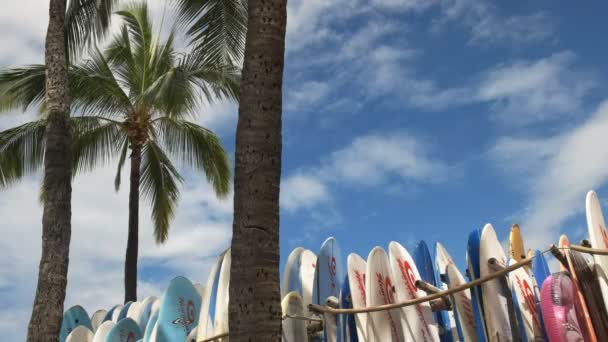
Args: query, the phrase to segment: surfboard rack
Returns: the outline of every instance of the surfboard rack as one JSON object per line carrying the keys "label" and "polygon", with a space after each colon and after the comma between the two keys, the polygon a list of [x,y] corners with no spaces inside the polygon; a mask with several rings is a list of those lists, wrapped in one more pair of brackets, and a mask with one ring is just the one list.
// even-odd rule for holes
{"label": "surfboard rack", "polygon": [[[433,312],[438,311],[448,310],[452,310],[452,305],[450,301],[448,295],[443,297],[436,300],[430,301],[431,308]],[[415,285],[417,288],[429,294],[433,294],[441,292],[442,290],[429,283],[422,280],[416,280]]]}
{"label": "surfboard rack", "polygon": [[487,261],[490,268],[491,269],[495,272],[501,271],[505,269],[506,267],[501,264],[496,258],[491,258]]}
{"label": "surfboard rack", "polygon": [[559,248],[555,245],[551,245],[549,249],[549,250],[554,257],[564,266],[567,268],[568,268],[568,263],[566,257]]}

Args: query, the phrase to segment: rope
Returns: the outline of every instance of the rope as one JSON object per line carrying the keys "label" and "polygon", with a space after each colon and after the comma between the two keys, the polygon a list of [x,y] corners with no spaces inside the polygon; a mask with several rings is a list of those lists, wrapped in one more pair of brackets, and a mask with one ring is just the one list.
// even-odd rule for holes
{"label": "rope", "polygon": [[285,315],[282,318],[282,320],[288,319],[301,320],[313,322],[323,322],[323,320],[321,319],[314,318],[301,316]]}
{"label": "rope", "polygon": [[608,250],[604,249],[600,249],[592,248],[576,245],[571,245],[570,244],[569,249],[576,251],[585,253],[590,254],[604,255],[608,255]]}
{"label": "rope", "polygon": [[229,336],[229,333],[223,333],[218,335],[217,335],[210,338],[205,339],[197,342],[210,342],[218,340]]}

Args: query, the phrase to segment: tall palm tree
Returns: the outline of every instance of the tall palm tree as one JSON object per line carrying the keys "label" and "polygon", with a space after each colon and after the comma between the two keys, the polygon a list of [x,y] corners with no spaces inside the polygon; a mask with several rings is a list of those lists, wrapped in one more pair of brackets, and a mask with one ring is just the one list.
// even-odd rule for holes
{"label": "tall palm tree", "polygon": [[[64,0],[51,0],[49,8],[49,21],[46,38],[45,51],[46,77],[41,80],[46,83],[46,106],[48,113],[48,126],[46,130],[46,148],[36,151],[37,154],[45,153],[44,166],[44,206],[42,222],[42,249],[36,294],[28,329],[27,341],[55,341],[59,334],[66,291],[71,231],[71,184],[70,151],[71,140],[68,120],[70,111],[69,102],[67,69],[69,56],[95,38],[102,36],[108,27],[114,0],[73,0],[68,3]],[[0,187],[22,171],[16,163],[10,163],[8,169],[0,167]]]}
{"label": "tall palm tree", "polygon": [[[181,54],[175,51],[173,31],[163,41],[154,33],[147,7],[145,3],[130,5],[117,13],[124,22],[103,53],[95,48],[90,53],[90,59],[83,63],[71,65],[68,71],[72,110],[79,115],[71,118],[71,130],[74,135],[72,165],[73,172],[90,170],[117,157],[118,161],[115,185],[118,190],[121,182],[121,170],[130,154],[129,227],[125,265],[125,302],[136,300],[137,268],[140,196],[151,201],[155,240],[160,243],[167,240],[170,224],[179,196],[179,183],[183,180],[171,158],[202,171],[218,196],[225,196],[229,191],[231,174],[228,158],[218,137],[212,132],[188,120],[203,102],[211,103],[217,99],[238,99],[240,69],[229,61],[223,61],[201,49],[189,53]],[[9,170],[21,168],[22,173],[36,169],[42,158],[37,152],[43,142],[44,128],[48,123],[48,117],[0,133],[0,162]],[[0,102],[19,104],[23,106],[39,105],[44,98],[44,66],[31,66],[0,73]]]}
{"label": "tall palm tree", "polygon": [[281,341],[281,314],[279,280],[279,192],[281,169],[282,131],[281,121],[282,109],[282,86],[284,59],[286,16],[286,0],[249,0],[248,26],[241,86],[241,95],[236,140],[235,176],[234,185],[234,211],[229,313],[230,341]]}

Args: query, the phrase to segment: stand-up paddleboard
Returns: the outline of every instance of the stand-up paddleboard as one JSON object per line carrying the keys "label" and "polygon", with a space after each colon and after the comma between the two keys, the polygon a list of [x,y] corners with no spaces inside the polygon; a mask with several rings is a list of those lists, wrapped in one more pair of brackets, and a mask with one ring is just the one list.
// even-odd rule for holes
{"label": "stand-up paddleboard", "polygon": [[[490,341],[519,341],[519,331],[515,316],[512,297],[508,282],[507,276],[488,281],[481,284],[484,309],[484,315],[488,336]],[[498,240],[494,230],[490,224],[486,224],[481,233],[479,256],[480,263],[479,264],[480,276],[484,277],[496,272],[491,267],[488,261],[492,259],[496,260],[501,267],[506,267],[506,256],[501,244]]]}
{"label": "stand-up paddleboard", "polygon": [[[542,317],[534,289],[534,285],[530,276],[524,268],[518,268],[508,274],[512,287],[512,291],[516,316],[518,320],[518,324],[520,329],[520,334],[523,342],[541,341],[546,340],[542,321]],[[514,259],[509,259],[509,266],[517,263],[518,261]]]}
{"label": "stand-up paddleboard", "polygon": [[533,252],[533,257],[531,265],[532,270],[532,274],[534,278],[534,281],[538,287],[537,292],[537,296],[540,296],[540,291],[543,284],[545,280],[551,273],[549,269],[548,265],[544,256],[538,249]]}
{"label": "stand-up paddleboard", "polygon": [[282,342],[307,342],[307,333],[306,324],[305,320],[289,318],[286,316],[299,317],[303,317],[303,302],[297,291],[286,293],[281,303],[282,311],[284,318],[282,322]]}
{"label": "stand-up paddleboard", "polygon": [[92,342],[94,337],[94,335],[92,331],[88,328],[84,326],[78,326],[67,336],[66,341],[67,342]]}
{"label": "stand-up paddleboard", "polygon": [[147,321],[146,329],[144,332],[143,342],[148,342],[157,342],[156,341],[152,339],[152,335],[156,335],[155,331],[157,327],[156,326],[156,325],[158,321],[159,314],[159,310],[156,310],[156,311],[152,313],[150,318],[148,322]]}
{"label": "stand-up paddleboard", "polygon": [[139,326],[142,332],[146,331],[147,324],[149,320],[152,313],[152,307],[157,299],[155,296],[149,296],[144,299],[139,305],[139,310],[137,318],[134,319]]}
{"label": "stand-up paddleboard", "polygon": [[[470,290],[458,291],[452,296],[453,310],[456,314],[458,325],[459,323],[461,338],[463,341],[472,342],[483,341],[483,335],[478,335],[472,303],[471,294]],[[451,263],[446,266],[446,280],[449,289],[464,285],[466,282],[464,278],[458,269],[455,264]]]}
{"label": "stand-up paddleboard", "polygon": [[77,305],[70,308],[64,313],[62,323],[60,330],[60,336],[59,341],[64,342],[69,334],[77,327],[82,325],[91,330],[92,330],[92,325],[89,317],[85,309],[78,305]]}
{"label": "stand-up paddleboard", "polygon": [[[573,266],[570,250],[563,250],[563,254],[566,256],[567,266],[563,265],[567,270],[571,276],[574,293],[575,305],[576,311],[578,315],[578,320],[581,325],[581,330],[586,341],[593,342],[597,341],[591,318],[582,292],[580,288],[580,284]],[[562,235],[559,242],[561,248],[569,246],[569,242],[566,236]]]}
{"label": "stand-up paddleboard", "polygon": [[[322,245],[319,253],[314,280],[313,293],[313,301],[318,304],[326,304],[326,300],[330,297],[339,298],[341,285],[340,283],[343,278],[341,266],[341,261],[340,250],[334,237],[329,237]],[[325,321],[324,337],[327,341],[331,342],[330,337],[335,335],[337,341],[340,341],[339,330],[336,323]]]}
{"label": "stand-up paddleboard", "polygon": [[602,289],[598,278],[592,267],[588,264],[586,259],[579,252],[570,250],[570,255],[571,269],[574,273],[578,281],[579,288],[583,294],[598,341],[608,341],[608,313],[602,295]]}
{"label": "stand-up paddleboard", "polygon": [[[208,338],[212,337],[213,331],[209,326],[209,322],[212,322],[213,319],[210,315],[210,306],[212,299],[213,290],[217,275],[225,255],[227,254],[228,250],[226,250],[219,256],[217,260],[213,265],[210,270],[205,288],[206,289],[201,301],[201,306],[199,315],[199,319],[197,335],[197,340],[204,340]],[[210,333],[208,336],[208,331]]]}
{"label": "stand-up paddleboard", "polygon": [[[380,247],[375,247],[370,253],[367,260],[367,266],[365,279],[366,285],[366,302],[368,307],[390,304],[395,302],[394,282],[388,258],[384,250]],[[401,312],[398,309],[375,312],[371,312],[367,318],[367,327],[368,341],[373,342],[397,342],[408,341],[411,335],[408,332],[407,339],[403,333]]]}
{"label": "stand-up paddleboard", "polygon": [[139,340],[143,337],[140,329],[137,323],[133,320],[129,318],[125,318],[121,320],[111,329],[106,337],[106,342],[130,342]]}
{"label": "stand-up paddleboard", "polygon": [[107,311],[103,309],[99,309],[91,316],[91,320],[92,330],[94,333],[101,324],[102,324],[107,313]]}
{"label": "stand-up paddleboard", "polygon": [[317,259],[317,257],[315,253],[309,250],[305,250],[301,253],[300,262],[301,260],[300,273],[300,281],[302,289],[302,293],[301,294],[303,302],[304,308],[304,315],[307,316],[309,315],[308,309],[308,305],[313,303],[313,295],[314,281]]}
{"label": "stand-up paddleboard", "polygon": [[106,337],[112,329],[116,324],[109,320],[104,322],[99,326],[94,335],[93,342],[106,342]]}
{"label": "stand-up paddleboard", "polygon": [[[467,246],[466,258],[467,262],[467,275],[471,281],[480,278],[479,257],[479,253],[481,238],[481,229],[478,228],[472,231],[469,235]],[[475,324],[477,331],[477,336],[479,341],[484,342],[488,340],[487,336],[486,323],[484,318],[483,303],[483,298],[481,292],[481,286],[475,286],[471,288],[471,297],[473,309],[473,313],[475,318]]]}
{"label": "stand-up paddleboard", "polygon": [[284,267],[284,270],[280,288],[281,292],[281,298],[284,298],[285,295],[290,292],[295,291],[301,294],[300,270],[301,260],[301,255],[304,250],[305,249],[301,247],[297,247],[290,253]]}
{"label": "stand-up paddleboard", "polygon": [[198,293],[189,280],[180,276],[173,279],[163,295],[157,323],[158,326],[157,331],[156,342],[161,342],[184,341],[190,332],[198,323],[201,303],[201,299]]}
{"label": "stand-up paddleboard", "polygon": [[[437,242],[435,244],[435,254],[434,261],[435,265],[436,279],[438,283],[438,287],[443,290],[447,290],[448,286],[444,278],[446,271],[447,265],[454,263],[451,257],[447,251],[441,243]],[[445,311],[447,315],[449,327],[452,335],[452,340],[455,342],[460,342],[462,334],[460,327],[455,314],[454,309],[449,311]]]}
{"label": "stand-up paddleboard", "polygon": [[547,277],[541,287],[541,308],[547,335],[549,342],[583,342],[584,340],[581,328],[576,313],[574,288],[570,277],[565,273],[555,273]]}
{"label": "stand-up paddleboard", "polygon": [[[414,261],[405,248],[399,243],[392,241],[389,245],[389,262],[394,279],[394,283],[397,301],[401,302],[426,296],[426,293],[416,287],[415,282],[421,278]],[[439,341],[438,326],[434,320],[432,311],[428,302],[423,303],[401,308],[401,324],[407,340],[408,334],[413,341]]]}
{"label": "stand-up paddleboard", "polygon": [[[355,318],[354,314],[345,314],[339,316],[339,322],[341,331],[342,341],[345,342],[358,342],[357,329]],[[340,295],[340,308],[347,309],[352,309],[353,305],[352,296],[348,276],[346,274],[342,283],[342,287]]]}
{"label": "stand-up paddleboard", "polygon": [[[367,264],[365,260],[355,253],[351,253],[347,259],[347,273],[353,308],[357,309],[366,307],[366,274]],[[363,313],[361,314],[355,314],[354,317],[359,341],[367,341],[367,326],[368,314]]]}
{"label": "stand-up paddleboard", "polygon": [[[218,283],[214,314],[215,314],[214,321],[214,335],[216,336],[228,332],[229,328],[228,320],[229,292],[230,273],[231,265],[231,253],[229,249],[224,257],[220,271]],[[217,339],[218,342],[227,341],[227,338]]]}
{"label": "stand-up paddleboard", "polygon": [[[413,257],[421,278],[424,281],[436,287],[440,287],[440,281],[437,277],[437,272],[434,265],[431,253],[425,241],[421,240],[415,247]],[[441,342],[453,342],[449,318],[446,310],[442,310],[433,313],[436,324],[437,322],[439,337]]]}
{"label": "stand-up paddleboard", "polygon": [[127,317],[128,312],[133,302],[128,302],[122,307],[119,313],[117,318],[117,322],[118,322]]}

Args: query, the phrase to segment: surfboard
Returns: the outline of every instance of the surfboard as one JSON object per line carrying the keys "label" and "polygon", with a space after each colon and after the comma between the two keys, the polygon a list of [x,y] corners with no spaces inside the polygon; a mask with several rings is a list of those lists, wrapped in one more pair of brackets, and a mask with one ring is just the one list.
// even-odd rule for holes
{"label": "surfboard", "polygon": [[215,282],[221,265],[225,255],[228,253],[228,249],[221,254],[211,268],[206,283],[204,296],[201,300],[201,306],[199,315],[199,319],[197,335],[197,340],[203,340],[212,337],[213,333],[213,329],[209,326],[209,322],[213,323],[212,322],[213,318],[210,317],[210,313],[209,309],[211,304],[213,291]]}
{"label": "surfboard", "polygon": [[[282,322],[282,342],[306,342],[307,338],[306,321],[299,319],[284,318]],[[286,294],[281,302],[282,312],[284,316],[290,315],[288,316],[302,317],[303,313],[303,302],[297,291],[293,291]]]}
{"label": "surfboard", "polygon": [[108,334],[116,324],[109,320],[104,322],[99,326],[94,335],[93,342],[106,342],[106,337]]}
{"label": "surfboard", "polygon": [[[565,268],[569,273],[571,277],[574,294],[574,300],[576,311],[578,315],[578,319],[582,333],[585,338],[585,341],[595,342],[597,340],[589,312],[582,292],[579,283],[576,272],[574,270],[570,250],[563,250],[563,254],[565,255],[568,264]],[[560,247],[565,247],[569,246],[569,242],[566,236],[562,235],[560,238]]]}
{"label": "surfboard", "polygon": [[301,247],[297,247],[290,253],[285,264],[284,269],[283,275],[281,283],[281,298],[284,298],[286,294],[293,291],[297,291],[301,295],[300,267],[301,263],[301,255],[304,250],[305,249]]}
{"label": "surfboard", "polygon": [[101,324],[102,324],[107,313],[107,311],[103,309],[99,309],[91,316],[91,320],[92,330],[94,333]]}
{"label": "surfboard", "polygon": [[[479,253],[481,238],[481,229],[473,229],[469,235],[466,254],[467,266],[467,275],[471,281],[480,278],[479,260]],[[475,318],[475,324],[477,331],[478,340],[484,342],[488,340],[486,326],[483,309],[483,298],[481,292],[481,286],[475,286],[471,288],[471,297],[473,309],[473,313]]]}
{"label": "surfboard", "polygon": [[[395,297],[393,276],[391,270],[389,260],[384,250],[380,247],[373,248],[368,256],[365,276],[366,288],[366,302],[368,307],[378,306],[395,302]],[[368,341],[373,342],[379,342],[390,341],[397,342],[406,341],[401,325],[402,319],[400,311],[397,309],[369,313],[367,320],[367,329]],[[410,337],[408,332],[408,338]]]}
{"label": "surfboard", "polygon": [[156,342],[161,342],[184,341],[190,332],[198,323],[201,303],[201,299],[198,293],[189,280],[184,277],[178,276],[172,280],[163,295],[157,322],[158,327],[157,330]]}
{"label": "surfboard", "polygon": [[567,274],[562,272],[550,275],[546,278],[541,286],[541,308],[547,335],[550,342],[559,342],[584,341],[583,334],[577,317],[573,284],[570,278]]}
{"label": "surfboard", "polygon": [[121,320],[111,329],[106,337],[106,342],[130,342],[139,340],[143,337],[139,325],[135,321],[130,318],[125,318]]}
{"label": "surfboard", "polygon": [[[484,315],[488,336],[490,341],[519,341],[519,331],[515,316],[513,301],[510,289],[507,276],[488,281],[481,284],[484,309]],[[481,278],[495,272],[493,271],[488,263],[491,258],[495,259],[501,267],[506,267],[506,256],[501,244],[498,240],[492,225],[486,224],[482,230],[481,235],[479,254],[479,268]]]}
{"label": "surfboard", "polygon": [[147,321],[146,329],[144,332],[143,342],[157,342],[154,340],[152,340],[152,335],[155,335],[154,329],[155,330],[159,315],[159,310],[157,310],[152,313],[150,318],[148,322]]}
{"label": "surfboard", "polygon": [[117,320],[118,322],[127,317],[128,312],[133,302],[128,302],[122,307],[118,315]]}
{"label": "surfboard", "polygon": [[114,311],[119,310],[120,310],[121,306],[119,305],[115,305],[107,311],[106,315],[103,320],[104,322],[109,320],[111,321],[114,314]]}
{"label": "surfboard", "polygon": [[197,283],[193,285],[199,294],[199,296],[203,297],[205,292],[205,286],[199,283]]}
{"label": "surfboard", "polygon": [[[569,246],[569,241],[566,235],[562,234],[559,239],[558,243],[558,247],[560,248],[564,248]],[[567,271],[567,267],[564,265],[560,263],[559,264],[559,271],[562,272]]]}
{"label": "surfboard", "polygon": [[[415,264],[420,274],[422,280],[436,287],[441,287],[440,281],[437,277],[437,271],[436,271],[431,253],[425,241],[421,240],[417,244],[414,249],[414,254],[413,256]],[[433,315],[438,328],[439,337],[441,342],[451,342],[453,341],[451,328],[447,310],[443,310],[441,311],[433,312]]]}
{"label": "surfboard", "polygon": [[309,317],[308,305],[313,303],[313,293],[315,272],[317,259],[317,255],[313,252],[309,250],[305,250],[301,253],[300,262],[301,260],[300,273],[300,280],[302,291],[301,295],[304,307],[304,315]]}
{"label": "surfboard", "polygon": [[60,330],[60,342],[64,342],[69,334],[77,327],[82,325],[92,331],[92,325],[89,317],[86,311],[82,306],[77,305],[70,308],[64,313],[62,322]]}
{"label": "surfboard", "polygon": [[518,224],[513,224],[510,231],[509,238],[509,254],[510,258],[516,260],[514,261],[519,262],[526,258],[526,253],[524,245],[523,239],[520,228]]}
{"label": "surfboard", "polygon": [[[542,316],[535,293],[532,279],[528,273],[524,268],[519,268],[509,273],[509,279],[512,285],[512,292],[516,316],[518,320],[518,324],[522,341],[526,342],[531,341],[546,340],[542,320]],[[517,263],[518,261],[510,258],[509,263],[510,266]]]}
{"label": "surfboard", "polygon": [[[351,253],[347,259],[347,273],[353,308],[366,308],[366,272],[367,264],[365,260],[356,253]],[[357,336],[360,341],[367,341],[367,326],[368,314],[363,313],[361,314],[355,314],[354,316],[357,332]]]}
{"label": "surfboard", "polygon": [[[214,331],[215,336],[228,332],[229,329],[228,325],[229,321],[228,320],[229,290],[231,259],[231,253],[229,249],[224,256],[221,268],[218,282],[217,293],[215,302]],[[226,338],[216,340],[219,342],[228,340]]]}
{"label": "surfboard", "polygon": [[122,310],[123,306],[124,305],[118,305],[116,306],[115,306],[113,311],[112,312],[111,320],[116,323],[118,322],[118,319]]}
{"label": "surfboard", "polygon": [[[195,327],[189,334],[187,337],[186,342],[196,342],[196,336],[198,331],[198,327]],[[198,291],[199,293],[200,296],[201,292],[201,291]],[[196,286],[194,287],[198,290],[198,286],[197,288]]]}
{"label": "surfboard", "polygon": [[146,331],[147,324],[149,320],[152,313],[152,307],[157,299],[155,296],[149,296],[144,299],[139,305],[139,309],[137,317],[133,319],[139,324],[142,333]]}
{"label": "surfboard", "polygon": [[[435,257],[434,257],[436,277],[435,277],[438,283],[438,287],[443,290],[447,290],[448,286],[442,277],[446,272],[447,265],[454,263],[451,257],[445,248],[441,243],[437,242],[435,244]],[[453,310],[445,311],[447,315],[448,320],[449,328],[451,332],[453,341],[458,342],[462,339],[459,324]]]}
{"label": "surfboard", "polygon": [[88,328],[84,326],[79,326],[72,330],[71,333],[66,337],[66,342],[92,342],[94,337],[94,335],[92,331]]}
{"label": "surfboard", "polygon": [[[603,270],[598,264],[594,264],[593,266],[594,270],[595,273],[603,293],[608,293],[608,278]],[[604,304],[607,309],[608,307],[608,302],[604,296]]]}
{"label": "surfboard", "polygon": [[[389,243],[389,261],[394,280],[395,291],[397,301],[400,302],[426,296],[426,294],[415,286],[415,282],[421,278],[414,261],[405,248],[397,242],[393,241]],[[413,341],[439,341],[438,327],[434,319],[429,302],[418,304],[401,308],[401,323],[404,335],[407,340],[408,334]]]}
{"label": "surfboard", "polygon": [[[355,318],[353,314],[345,314],[339,316],[339,322],[341,331],[342,341],[345,342],[358,342],[357,329]],[[340,308],[347,309],[353,309],[353,304],[351,291],[348,277],[348,273],[342,282],[342,288],[340,294]]]}
{"label": "surfboard", "polygon": [[531,265],[532,274],[535,283],[537,287],[537,296],[541,296],[540,295],[541,288],[545,280],[551,273],[549,269],[548,265],[544,256],[538,249],[533,252],[533,257]]}
{"label": "surfboard", "polygon": [[[320,304],[325,304],[327,299],[331,297],[338,299],[341,286],[340,282],[343,278],[341,263],[340,250],[335,238],[329,237],[322,245],[318,257],[318,261],[316,264],[313,291],[313,302]],[[326,320],[325,325],[324,334],[326,341],[333,341],[329,337],[336,336],[335,340],[340,341],[339,331],[336,320],[335,326],[333,320],[331,322]]]}
{"label": "surfboard", "polygon": [[[606,225],[597,194],[593,191],[589,191],[586,197],[586,218],[589,232],[590,242],[593,248],[604,249],[608,249],[608,233],[606,229]],[[597,254],[593,256],[596,263],[602,267],[605,273],[608,273],[608,256]]]}
{"label": "surfboard", "polygon": [[[483,335],[478,335],[478,331],[476,327],[476,323],[474,315],[470,290],[465,290],[456,293],[452,296],[453,310],[460,328],[460,336],[463,341],[472,342],[477,342],[480,338],[483,339]],[[446,281],[449,289],[464,285],[466,282],[464,278],[454,263],[449,263],[446,267]]]}

